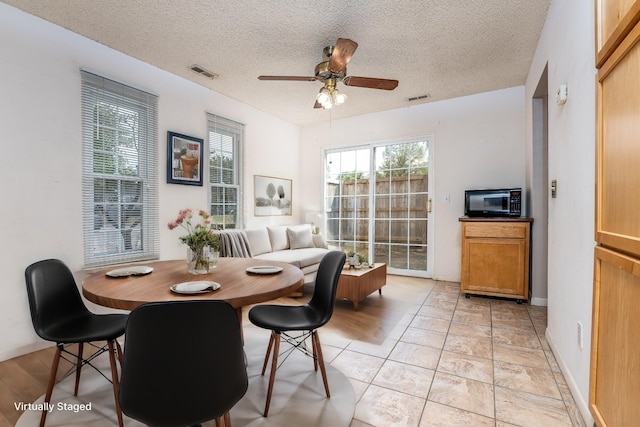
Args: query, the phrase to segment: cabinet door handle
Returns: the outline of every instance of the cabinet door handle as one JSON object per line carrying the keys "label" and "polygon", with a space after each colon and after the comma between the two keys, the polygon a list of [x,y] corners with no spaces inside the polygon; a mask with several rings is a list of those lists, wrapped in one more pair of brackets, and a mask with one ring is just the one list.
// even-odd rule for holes
{"label": "cabinet door handle", "polygon": [[428,199],[427,208],[427,212],[430,213],[432,212],[432,199],[430,198]]}

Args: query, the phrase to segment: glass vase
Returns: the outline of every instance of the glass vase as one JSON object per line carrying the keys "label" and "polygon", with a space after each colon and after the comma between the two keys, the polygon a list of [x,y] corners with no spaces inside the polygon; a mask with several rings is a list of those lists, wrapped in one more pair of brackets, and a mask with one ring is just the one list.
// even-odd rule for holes
{"label": "glass vase", "polygon": [[210,270],[216,268],[218,262],[219,256],[219,251],[215,251],[210,248],[209,257],[209,268]]}
{"label": "glass vase", "polygon": [[205,246],[201,248],[195,248],[187,247],[187,262],[188,272],[195,275],[206,274],[209,272],[209,246]]}

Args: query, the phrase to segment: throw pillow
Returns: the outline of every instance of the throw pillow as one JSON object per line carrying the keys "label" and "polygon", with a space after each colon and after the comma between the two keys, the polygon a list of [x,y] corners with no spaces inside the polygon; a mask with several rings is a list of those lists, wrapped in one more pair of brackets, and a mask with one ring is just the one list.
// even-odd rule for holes
{"label": "throw pillow", "polygon": [[295,230],[287,227],[287,235],[289,240],[290,248],[293,249],[310,248],[315,247],[312,236],[311,231],[309,228]]}
{"label": "throw pillow", "polygon": [[247,239],[248,239],[252,254],[254,256],[272,252],[272,249],[268,232],[266,228],[256,229],[246,230]]}
{"label": "throw pillow", "polygon": [[273,252],[277,251],[289,249],[289,244],[286,231],[288,227],[284,226],[274,226],[272,227],[267,227],[267,229],[272,249]]}

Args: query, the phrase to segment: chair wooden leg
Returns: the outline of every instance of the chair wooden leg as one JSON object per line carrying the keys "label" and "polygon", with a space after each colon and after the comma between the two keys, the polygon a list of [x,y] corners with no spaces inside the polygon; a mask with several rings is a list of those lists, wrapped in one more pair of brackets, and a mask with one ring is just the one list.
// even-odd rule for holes
{"label": "chair wooden leg", "polygon": [[82,365],[83,348],[83,344],[81,341],[78,345],[77,361],[76,366],[76,375],[74,392],[74,396],[77,396],[79,387],[79,383]]}
{"label": "chair wooden leg", "polygon": [[62,344],[58,344],[51,368],[49,380],[45,397],[45,406],[42,413],[40,423],[40,427],[44,427],[46,418],[48,411],[47,412],[48,403],[50,402],[53,388],[55,381],[60,359],[61,356]]}
{"label": "chair wooden leg", "polygon": [[265,373],[269,358],[270,353],[272,349],[274,340],[274,336],[275,332],[272,331],[269,342],[264,361],[261,375],[264,375]]}
{"label": "chair wooden leg", "polygon": [[322,351],[320,342],[317,331],[313,331],[312,334],[313,339],[315,342],[315,347],[317,351],[318,361],[320,368],[321,372],[326,393],[327,398],[330,398],[330,393],[327,378],[325,366]]}
{"label": "chair wooden leg", "polygon": [[318,359],[317,354],[316,341],[313,335],[315,331],[311,331],[311,338],[312,350],[314,366],[314,371],[318,371]]}
{"label": "chair wooden leg", "polygon": [[123,354],[121,346],[117,339],[115,339],[116,347],[117,349],[118,359],[120,363],[120,366],[122,366]]}
{"label": "chair wooden leg", "polygon": [[273,355],[270,375],[269,380],[268,390],[265,408],[263,416],[267,417],[269,409],[272,393],[273,386],[275,378],[277,367],[277,361],[279,352],[280,340],[280,333],[272,331],[274,343],[273,348]]}
{"label": "chair wooden leg", "polygon": [[215,419],[216,425],[216,427],[231,427],[230,415],[229,411],[222,416]]}
{"label": "chair wooden leg", "polygon": [[115,354],[114,343],[115,339],[110,341],[108,341],[108,345],[110,362],[112,374],[113,389],[114,391],[115,406],[118,419],[118,423],[119,427],[123,427],[123,419],[118,397],[119,393],[119,385],[118,372],[116,364],[116,359]]}

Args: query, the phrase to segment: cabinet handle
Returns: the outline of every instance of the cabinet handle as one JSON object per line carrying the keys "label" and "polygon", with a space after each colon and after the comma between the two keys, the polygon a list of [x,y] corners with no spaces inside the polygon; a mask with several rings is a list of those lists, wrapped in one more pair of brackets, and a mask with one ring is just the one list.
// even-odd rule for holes
{"label": "cabinet handle", "polygon": [[427,208],[427,212],[430,213],[432,212],[432,199],[430,198],[428,199]]}

